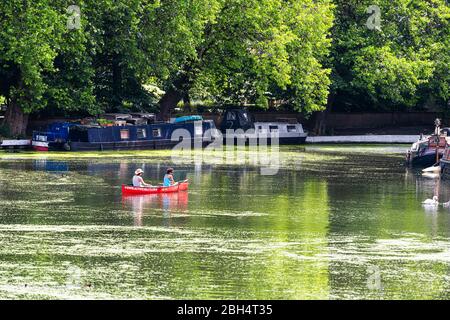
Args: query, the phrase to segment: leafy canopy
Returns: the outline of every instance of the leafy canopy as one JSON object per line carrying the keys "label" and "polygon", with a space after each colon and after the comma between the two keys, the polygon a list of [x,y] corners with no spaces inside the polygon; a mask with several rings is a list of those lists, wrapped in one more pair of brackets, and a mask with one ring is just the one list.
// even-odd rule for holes
{"label": "leafy canopy", "polygon": [[332,76],[333,86],[332,91],[341,97],[341,102],[350,101],[358,103],[365,102],[376,107],[415,106],[431,98],[444,102],[449,99],[449,63],[450,52],[448,48],[450,36],[450,8],[445,0],[418,1],[414,0],[381,0],[377,2],[381,13],[380,29],[371,30],[365,26],[369,15],[366,10],[373,1],[337,0],[336,23],[333,28],[333,37],[332,58],[333,72]]}

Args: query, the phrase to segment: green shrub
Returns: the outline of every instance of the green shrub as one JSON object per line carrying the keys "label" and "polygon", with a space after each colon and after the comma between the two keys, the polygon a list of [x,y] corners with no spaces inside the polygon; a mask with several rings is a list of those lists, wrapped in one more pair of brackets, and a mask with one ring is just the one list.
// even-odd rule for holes
{"label": "green shrub", "polygon": [[102,126],[111,125],[113,125],[115,122],[114,121],[101,118],[97,120],[97,123]]}

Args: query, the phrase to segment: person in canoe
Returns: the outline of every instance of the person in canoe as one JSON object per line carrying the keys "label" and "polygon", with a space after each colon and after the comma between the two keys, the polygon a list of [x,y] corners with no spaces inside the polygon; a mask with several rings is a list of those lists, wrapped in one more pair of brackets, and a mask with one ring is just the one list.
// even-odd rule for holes
{"label": "person in canoe", "polygon": [[135,174],[132,180],[134,188],[135,187],[152,187],[152,185],[150,184],[145,183],[145,182],[142,177],[142,174],[145,172],[141,169],[137,169],[135,172]]}
{"label": "person in canoe", "polygon": [[175,179],[174,181],[173,173],[174,169],[172,168],[168,168],[164,177],[163,184],[164,187],[168,187],[173,185],[176,184]]}

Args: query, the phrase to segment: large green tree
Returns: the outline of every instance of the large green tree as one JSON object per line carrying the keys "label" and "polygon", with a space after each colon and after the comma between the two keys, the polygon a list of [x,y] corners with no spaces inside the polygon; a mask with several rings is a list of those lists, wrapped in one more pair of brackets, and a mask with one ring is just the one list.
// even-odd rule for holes
{"label": "large green tree", "polygon": [[163,87],[166,93],[159,102],[162,116],[166,117],[179,101],[194,96],[213,99],[218,102],[250,102],[266,107],[269,92],[279,94],[299,110],[306,111],[320,110],[325,104],[329,83],[329,70],[323,66],[330,42],[328,32],[332,24],[332,6],[328,0],[315,1],[311,0],[168,0],[164,1],[128,0],[84,0],[77,3],[81,10],[81,26],[74,29],[67,26],[69,1],[59,0],[18,1],[6,0],[1,4],[0,56],[1,92],[8,100],[7,122],[13,134],[24,134],[29,113],[44,109],[47,113],[72,112],[95,114],[107,110],[122,110],[128,107],[147,109],[152,102],[152,96],[144,89],[146,84],[152,83]]}
{"label": "large green tree", "polygon": [[90,79],[89,62],[85,58],[84,53],[86,39],[81,28],[72,30],[68,28],[67,22],[69,17],[66,11],[69,5],[69,1],[56,0],[3,0],[0,7],[0,93],[6,97],[8,106],[4,122],[9,126],[12,135],[25,135],[29,114],[45,108],[49,104],[57,108],[79,110],[83,108],[90,108],[94,106],[94,101]]}
{"label": "large green tree", "polygon": [[[431,101],[444,107],[449,100],[449,63],[450,52],[448,48],[450,36],[450,7],[445,0],[364,0],[335,0],[336,7],[335,22],[332,31],[333,42],[330,63],[332,70],[332,84],[327,109],[319,118],[317,131],[322,134],[325,128],[326,115],[334,106],[354,110],[402,110],[406,108],[417,107]],[[375,4],[381,10],[370,9]]]}
{"label": "large green tree", "polygon": [[[24,134],[29,113],[43,110],[47,113],[65,113],[96,114],[106,111],[118,111],[130,108],[148,109],[156,100],[145,88],[150,84],[159,86],[166,91],[159,103],[162,117],[167,117],[179,101],[193,98],[210,99],[217,103],[251,103],[265,108],[269,97],[280,100],[305,113],[343,105],[361,109],[374,108],[398,109],[419,106],[429,103],[444,106],[449,103],[449,6],[445,0],[378,0],[381,18],[379,27],[369,28],[366,22],[373,13],[366,12],[373,1],[338,0],[80,0],[76,3],[81,8],[80,26],[69,29],[70,14],[65,11],[72,3],[67,0],[3,0],[0,6],[0,94],[6,98],[8,107],[6,121],[15,135]],[[325,121],[319,121],[319,131],[323,131]]]}
{"label": "large green tree", "polygon": [[[94,85],[94,91],[99,108],[106,111],[124,111],[130,108],[141,110],[147,109],[158,101],[153,101],[153,97],[144,89],[144,85],[149,82],[151,66],[150,53],[158,49],[157,45],[151,48],[145,41],[146,34],[150,32],[147,22],[154,6],[153,1],[133,0],[86,0],[82,8],[82,14],[86,21],[84,29],[88,38],[87,50],[86,54],[91,57],[93,70],[95,74],[93,79]],[[164,42],[164,34],[160,34],[160,40]]]}
{"label": "large green tree", "polygon": [[332,24],[332,6],[328,0],[314,1],[310,0],[168,0],[155,2],[153,8],[149,12],[149,19],[146,31],[146,40],[151,50],[152,72],[167,92],[160,101],[162,115],[166,116],[177,103],[195,93],[204,92],[216,100],[228,100],[232,102],[251,102],[266,107],[269,91],[284,90],[291,90],[290,101],[298,110],[308,111],[321,109],[325,105],[329,84],[328,69],[323,66],[324,59],[328,53],[329,41],[328,34]]}

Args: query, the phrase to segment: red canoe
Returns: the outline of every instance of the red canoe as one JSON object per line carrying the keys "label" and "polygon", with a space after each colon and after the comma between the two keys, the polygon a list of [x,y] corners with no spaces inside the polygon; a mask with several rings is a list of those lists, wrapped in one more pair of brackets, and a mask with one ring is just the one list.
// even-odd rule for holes
{"label": "red canoe", "polygon": [[182,182],[178,183],[175,185],[167,187],[160,186],[150,187],[135,187],[126,185],[122,185],[122,194],[125,195],[142,195],[151,194],[170,193],[188,190],[188,185],[190,184],[186,181],[187,182]]}

